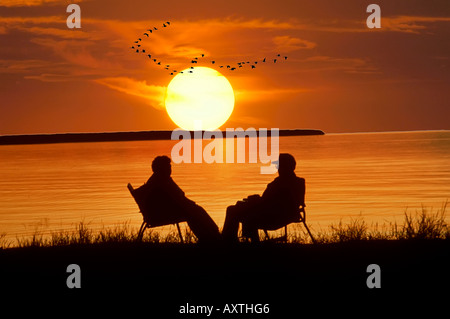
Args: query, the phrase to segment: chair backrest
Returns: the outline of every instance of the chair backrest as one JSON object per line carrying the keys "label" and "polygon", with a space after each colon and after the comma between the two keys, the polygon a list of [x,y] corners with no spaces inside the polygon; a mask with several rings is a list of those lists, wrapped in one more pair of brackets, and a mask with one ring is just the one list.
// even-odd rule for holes
{"label": "chair backrest", "polygon": [[127,187],[138,206],[140,210],[140,211],[143,215],[144,213],[146,210],[146,208],[144,206],[144,204],[137,195],[135,191],[136,191],[131,184],[132,183],[128,183]]}
{"label": "chair backrest", "polygon": [[149,226],[154,227],[168,225],[186,221],[186,217],[182,215],[175,214],[169,210],[156,209],[148,202],[148,198],[145,191],[141,188],[134,189],[132,185],[128,183],[127,187],[133,197],[139,208],[143,216],[145,222],[147,222]]}
{"label": "chair backrest", "polygon": [[133,186],[130,184],[132,183],[128,183],[127,187],[129,190],[131,194],[132,196],[133,194],[134,189]]}

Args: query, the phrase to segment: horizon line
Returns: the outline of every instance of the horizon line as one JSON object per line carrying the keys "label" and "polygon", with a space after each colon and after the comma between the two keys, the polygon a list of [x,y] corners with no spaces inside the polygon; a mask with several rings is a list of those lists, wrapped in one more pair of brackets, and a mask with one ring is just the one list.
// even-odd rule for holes
{"label": "horizon line", "polygon": [[[62,135],[66,135],[99,134],[109,134],[132,133],[167,132],[171,132],[176,129],[180,129],[180,131],[191,132],[198,132],[198,130],[185,130],[178,128],[172,130],[168,129],[156,130],[142,130],[120,131],[112,131],[90,132],[65,132],[43,133],[45,132],[37,133],[10,133],[0,134],[0,138],[5,137],[30,136],[45,136]],[[358,134],[387,133],[428,132],[433,132],[450,131],[450,128],[446,129],[422,129],[400,130],[391,130],[369,131],[340,132],[326,132],[320,129],[306,128],[290,128],[282,129],[278,128],[279,132],[294,131],[318,131],[322,132],[327,135],[332,134]],[[201,130],[203,132],[214,132],[218,130]],[[217,131],[226,133],[226,129]],[[259,132],[259,129],[253,128],[258,132]],[[269,133],[270,129],[267,129]],[[238,128],[232,128],[235,129],[240,129]],[[270,128],[273,129],[277,128]]]}
{"label": "horizon line", "polygon": [[[152,131],[139,131],[117,132],[103,132],[81,133],[59,133],[37,134],[11,135],[0,135],[0,145],[14,145],[37,144],[75,143],[92,142],[109,142],[155,140],[172,140],[172,135],[174,131],[170,130],[156,130]],[[326,134],[322,130],[312,129],[290,129],[278,130],[278,136],[299,136],[322,135]],[[179,132],[188,132],[191,137],[198,138],[196,132],[202,132],[201,138],[204,132],[220,132],[226,135],[228,131],[195,131],[179,130]],[[246,138],[247,130],[232,131],[236,133],[242,132]],[[272,131],[267,129],[267,137],[272,136]],[[258,138],[260,130],[255,130]]]}

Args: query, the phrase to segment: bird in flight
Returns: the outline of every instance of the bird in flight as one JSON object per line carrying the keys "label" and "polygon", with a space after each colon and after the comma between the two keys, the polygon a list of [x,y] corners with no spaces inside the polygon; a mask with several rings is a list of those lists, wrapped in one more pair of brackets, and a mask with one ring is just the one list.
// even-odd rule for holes
{"label": "bird in flight", "polygon": [[[284,61],[288,59],[288,57],[278,53],[273,57],[265,57],[261,60],[257,60],[253,62],[247,61],[235,62],[228,64],[218,64],[216,60],[203,61],[203,58],[207,55],[204,53],[200,53],[199,57],[195,57],[190,60],[191,65],[196,64],[203,63],[209,63],[213,65],[217,64],[220,69],[225,68],[225,67],[231,71],[240,70],[245,70],[244,66],[247,64],[249,65],[250,69],[255,69],[259,63],[264,63],[268,62],[272,60],[274,64],[280,64],[284,59]],[[142,33],[147,39],[151,37],[149,36],[160,27],[165,28],[171,26],[171,21],[167,21],[162,23],[157,27],[153,26],[146,30],[146,32]],[[163,66],[166,71],[167,69],[171,76],[177,73],[183,73],[183,72],[178,72],[175,70],[170,70],[170,65],[166,65],[156,59],[150,54],[146,54],[155,64]],[[140,45],[144,42],[142,38],[138,38],[131,47],[137,53],[141,52],[144,53],[149,53]],[[192,66],[188,69],[184,73],[193,73],[194,69],[194,66]]]}

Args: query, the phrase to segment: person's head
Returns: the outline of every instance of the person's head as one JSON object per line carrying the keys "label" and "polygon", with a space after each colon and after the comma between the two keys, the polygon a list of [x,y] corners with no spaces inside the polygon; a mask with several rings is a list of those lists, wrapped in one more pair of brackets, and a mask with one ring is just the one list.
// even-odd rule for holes
{"label": "person's head", "polygon": [[293,173],[296,167],[296,161],[294,157],[290,154],[286,153],[281,153],[279,156],[278,167],[278,171],[279,175],[284,175],[288,174]]}
{"label": "person's head", "polygon": [[152,171],[156,174],[157,174],[161,176],[170,176],[171,174],[171,159],[167,156],[158,156],[153,160],[152,165]]}

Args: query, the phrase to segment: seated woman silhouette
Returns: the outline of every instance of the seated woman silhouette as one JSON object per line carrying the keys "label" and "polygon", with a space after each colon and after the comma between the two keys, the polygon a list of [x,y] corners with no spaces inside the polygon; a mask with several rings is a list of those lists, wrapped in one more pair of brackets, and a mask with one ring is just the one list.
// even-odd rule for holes
{"label": "seated woman silhouette", "polygon": [[145,210],[151,213],[153,223],[157,225],[164,225],[174,223],[175,220],[183,220],[187,222],[190,228],[200,242],[216,240],[220,238],[220,234],[217,226],[204,209],[193,201],[187,198],[184,193],[171,177],[171,159],[166,156],[157,156],[152,163],[152,175],[145,184],[136,190],[141,198],[145,199]]}
{"label": "seated woman silhouette", "polygon": [[238,201],[235,205],[227,207],[225,222],[222,232],[223,239],[230,241],[237,241],[237,235],[239,227],[239,223],[242,223],[242,235],[254,241],[259,241],[258,229],[276,229],[298,220],[299,216],[299,205],[305,206],[305,179],[297,177],[294,171],[296,166],[295,158],[291,154],[284,153],[279,155],[278,168],[278,176],[268,185],[262,196],[256,195],[251,195],[242,201]]}

